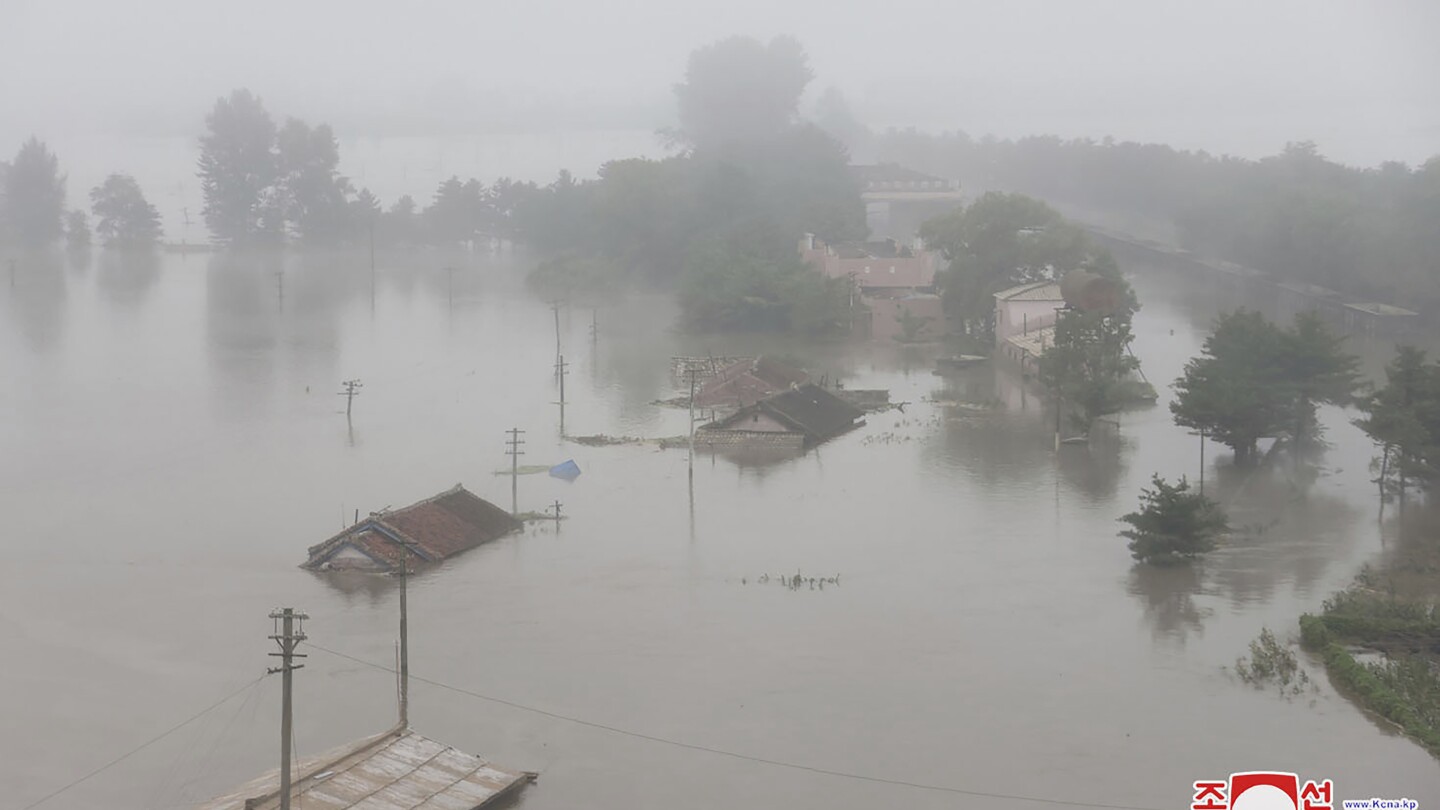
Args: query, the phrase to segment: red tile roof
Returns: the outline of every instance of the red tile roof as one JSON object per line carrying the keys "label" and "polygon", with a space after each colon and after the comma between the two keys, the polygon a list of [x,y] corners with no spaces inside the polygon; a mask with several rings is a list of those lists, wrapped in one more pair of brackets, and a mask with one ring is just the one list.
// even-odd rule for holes
{"label": "red tile roof", "polygon": [[753,404],[769,396],[809,382],[809,374],[764,356],[751,360],[743,360],[721,369],[698,390],[695,399],[695,405],[705,408],[738,408]]}
{"label": "red tile roof", "polygon": [[349,566],[385,570],[394,570],[404,558],[412,563],[441,560],[519,529],[522,524],[508,513],[459,486],[402,509],[376,513],[311,549],[305,568],[323,568],[344,548],[353,547],[372,561],[374,565],[358,564]]}

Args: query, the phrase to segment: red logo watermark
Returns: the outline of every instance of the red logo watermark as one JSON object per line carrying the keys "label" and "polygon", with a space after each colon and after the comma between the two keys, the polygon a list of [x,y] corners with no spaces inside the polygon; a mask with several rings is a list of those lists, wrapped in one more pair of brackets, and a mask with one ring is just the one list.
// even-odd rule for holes
{"label": "red logo watermark", "polygon": [[1230,774],[1228,781],[1204,780],[1195,782],[1191,810],[1334,810],[1332,780],[1301,782],[1297,774],[1293,773],[1255,771]]}

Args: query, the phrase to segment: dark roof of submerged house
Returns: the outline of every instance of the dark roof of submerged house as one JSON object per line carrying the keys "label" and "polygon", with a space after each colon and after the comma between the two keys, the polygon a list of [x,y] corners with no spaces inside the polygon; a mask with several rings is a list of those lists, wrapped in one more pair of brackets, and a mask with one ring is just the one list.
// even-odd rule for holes
{"label": "dark roof of submerged house", "polygon": [[451,489],[401,509],[376,513],[310,549],[306,568],[320,567],[346,547],[354,548],[374,562],[374,567],[384,570],[397,568],[403,558],[420,563],[438,561],[520,529],[522,524],[504,510],[480,498],[458,484]]}
{"label": "dark roof of submerged house", "polygon": [[807,441],[814,442],[830,438],[853,428],[864,415],[863,411],[828,391],[813,384],[805,384],[769,397],[724,419],[703,427],[713,430],[733,429],[756,412],[768,414],[797,432],[805,434]]}
{"label": "dark roof of submerged house", "polygon": [[695,405],[706,408],[741,407],[753,404],[771,395],[809,382],[809,373],[764,356],[750,360],[742,360],[721,368],[696,392]]}

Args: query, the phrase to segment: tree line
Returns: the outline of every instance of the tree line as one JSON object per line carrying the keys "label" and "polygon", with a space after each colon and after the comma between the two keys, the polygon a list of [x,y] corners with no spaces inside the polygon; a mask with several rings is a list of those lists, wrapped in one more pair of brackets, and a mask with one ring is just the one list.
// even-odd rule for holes
{"label": "tree line", "polygon": [[[27,249],[45,248],[63,239],[72,247],[85,248],[91,243],[90,217],[83,209],[66,209],[65,175],[61,173],[58,158],[45,143],[33,136],[21,146],[13,160],[0,163],[0,243]],[[89,192],[90,211],[96,219],[94,230],[108,247],[128,249],[149,249],[155,246],[162,235],[159,212],[148,202],[136,180],[128,174],[112,174]]]}
{"label": "tree line", "polygon": [[871,136],[871,145],[882,157],[942,176],[963,178],[970,187],[1017,191],[1052,200],[1172,226],[1181,246],[1199,254],[1251,266],[1288,279],[1329,287],[1361,298],[1417,309],[1432,320],[1440,317],[1440,155],[1415,168],[1393,161],[1372,169],[1352,168],[1326,159],[1312,142],[1290,143],[1279,155],[1253,160],[1175,149],[1164,145],[1044,136],[1015,139],[975,138],[960,132],[935,135],[906,130]]}

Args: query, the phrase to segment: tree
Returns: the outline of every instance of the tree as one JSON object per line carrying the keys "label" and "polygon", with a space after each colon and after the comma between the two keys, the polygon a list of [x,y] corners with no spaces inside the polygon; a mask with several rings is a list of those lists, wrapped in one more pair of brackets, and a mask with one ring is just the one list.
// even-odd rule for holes
{"label": "tree", "polygon": [[1177,425],[1207,432],[1211,437],[1233,449],[1237,467],[1253,463],[1258,440],[1263,437],[1280,435],[1292,414],[1286,393],[1278,383],[1283,378],[1284,334],[1258,313],[1241,309],[1218,318],[1214,332],[1205,341],[1202,356],[1188,361],[1182,377],[1173,384],[1177,394],[1170,407]]}
{"label": "tree", "polygon": [[1129,540],[1128,549],[1138,562],[1154,564],[1173,564],[1194,558],[1215,549],[1215,537],[1229,531],[1228,518],[1216,503],[1202,495],[1191,491],[1185,478],[1172,485],[1156,474],[1149,489],[1142,489],[1139,510],[1125,515],[1119,519],[1131,527],[1118,533]]}
{"label": "tree", "polygon": [[1057,407],[1068,405],[1074,410],[1076,423],[1086,432],[1097,418],[1117,412],[1133,398],[1127,386],[1130,376],[1139,366],[1139,361],[1127,351],[1132,339],[1130,315],[1077,311],[1062,312],[1057,320],[1052,345],[1039,357],[1039,376],[1042,383],[1058,397]]}
{"label": "tree", "polygon": [[348,179],[340,175],[338,143],[330,127],[325,124],[312,128],[299,119],[289,118],[276,135],[277,184],[282,193],[285,219],[293,235],[307,246],[333,246],[348,236],[354,228],[347,199],[353,190]]}
{"label": "tree", "polygon": [[284,198],[276,191],[277,165],[275,152],[276,128],[260,99],[245,89],[237,89],[227,97],[219,98],[206,118],[207,134],[202,136],[199,172],[204,200],[203,214],[208,227],[216,241],[237,247],[277,241],[283,237]]}
{"label": "tree", "polygon": [[1307,312],[1299,315],[1284,335],[1283,383],[1292,399],[1292,420],[1288,430],[1293,456],[1297,461],[1302,454],[1321,447],[1321,428],[1317,420],[1317,404],[1322,403],[1345,405],[1351,403],[1359,384],[1357,372],[1360,359],[1343,351],[1344,337],[1331,332],[1316,313]]}
{"label": "tree", "polygon": [[469,243],[483,236],[488,216],[488,199],[483,185],[473,178],[463,183],[453,176],[439,185],[431,205],[425,209],[423,216],[434,242],[442,244]]}
{"label": "tree", "polygon": [[22,146],[4,176],[4,206],[9,234],[19,244],[29,247],[40,247],[52,244],[62,236],[65,207],[65,177],[58,172],[58,160],[43,142],[32,136]]}
{"label": "tree", "polygon": [[867,144],[871,137],[869,129],[856,118],[842,92],[832,85],[826,89],[816,101],[814,116],[815,123],[828,134],[851,151],[859,150]]}
{"label": "tree", "polygon": [[917,316],[909,308],[902,305],[896,319],[902,333],[895,338],[902,343],[914,343],[919,341],[921,335],[926,329],[933,318],[924,316]]}
{"label": "tree", "polygon": [[748,37],[734,36],[694,51],[690,56],[684,82],[675,87],[679,111],[679,128],[676,137],[699,151],[717,150],[778,135],[795,123],[800,96],[813,77],[802,46],[792,37],[775,37],[767,45]]}
{"label": "tree", "polygon": [[91,243],[91,234],[88,216],[83,210],[75,209],[67,213],[65,217],[65,234],[67,247],[78,250],[88,248]]}
{"label": "tree", "polygon": [[1082,233],[1042,201],[1022,195],[988,192],[967,208],[960,207],[924,223],[918,232],[929,248],[938,250],[950,265],[938,278],[946,309],[963,324],[967,333],[984,343],[994,342],[994,293],[1018,284],[1059,279],[1065,272],[1078,268],[1093,254]]}
{"label": "tree", "polygon": [[1252,464],[1259,437],[1286,439],[1295,458],[1318,444],[1319,428],[1316,418],[1317,403],[1348,404],[1358,384],[1356,375],[1357,359],[1341,351],[1343,339],[1330,333],[1314,314],[1300,315],[1289,329],[1281,330],[1258,313],[1242,309],[1218,319],[1214,333],[1206,340],[1202,356],[1191,360],[1175,385],[1177,397],[1170,407],[1178,425],[1203,431],[1235,450],[1236,465]]}
{"label": "tree", "polygon": [[128,248],[149,248],[155,245],[162,233],[158,211],[145,198],[137,182],[130,175],[112,174],[101,184],[90,191],[92,210],[97,219],[96,232],[104,238],[106,246]]}
{"label": "tree", "polygon": [[1400,346],[1395,357],[1386,367],[1386,385],[1360,401],[1360,408],[1366,415],[1355,422],[1381,450],[1377,480],[1382,501],[1397,495],[1403,504],[1407,491],[1414,486],[1425,486],[1435,479],[1440,458],[1440,367],[1426,362],[1425,353],[1412,346]]}

